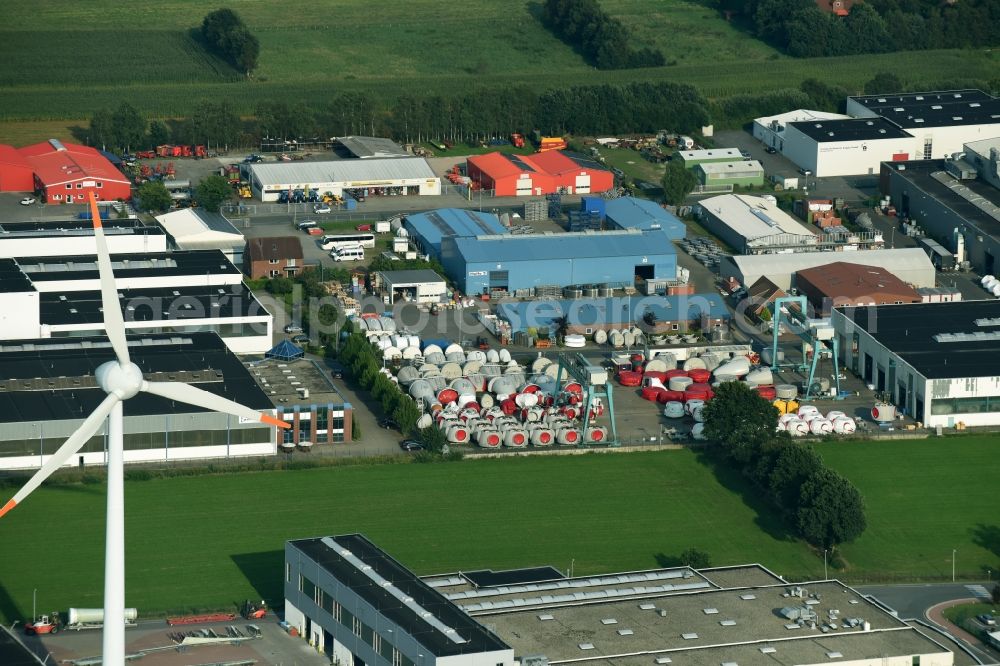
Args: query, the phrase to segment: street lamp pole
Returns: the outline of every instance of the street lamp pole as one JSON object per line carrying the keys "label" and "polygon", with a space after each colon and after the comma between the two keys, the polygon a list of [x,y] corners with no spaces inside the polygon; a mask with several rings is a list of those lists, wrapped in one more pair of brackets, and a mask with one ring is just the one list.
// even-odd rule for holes
{"label": "street lamp pole", "polygon": [[828,581],[828,573],[827,558],[828,550],[826,547],[824,550],[824,579]]}
{"label": "street lamp pole", "polygon": [[36,602],[37,588],[33,588],[33,611],[31,619],[34,623],[37,619],[37,613]]}
{"label": "street lamp pole", "polygon": [[955,571],[956,565],[956,557],[957,549],[953,549],[952,556],[952,582],[954,583],[956,579]]}

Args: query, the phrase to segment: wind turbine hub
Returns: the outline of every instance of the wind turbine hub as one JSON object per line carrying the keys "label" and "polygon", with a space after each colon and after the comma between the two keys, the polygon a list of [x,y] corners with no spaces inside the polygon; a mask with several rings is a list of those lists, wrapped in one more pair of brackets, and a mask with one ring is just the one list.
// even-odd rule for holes
{"label": "wind turbine hub", "polygon": [[98,384],[106,393],[115,395],[122,400],[126,400],[137,394],[141,389],[144,381],[141,371],[138,366],[131,362],[123,365],[116,361],[109,361],[98,367],[94,373]]}

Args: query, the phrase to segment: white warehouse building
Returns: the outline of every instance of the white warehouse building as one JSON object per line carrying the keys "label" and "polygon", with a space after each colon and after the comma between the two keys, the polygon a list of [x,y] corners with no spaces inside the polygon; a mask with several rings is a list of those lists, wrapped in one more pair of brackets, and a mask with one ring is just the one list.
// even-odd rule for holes
{"label": "white warehouse building", "polygon": [[695,207],[695,213],[705,228],[721,239],[738,253],[750,253],[757,247],[767,247],[776,242],[775,238],[782,238],[785,245],[808,247],[818,243],[818,237],[812,230],[778,207],[772,197],[768,198],[741,194],[724,194],[700,200]]}
{"label": "white warehouse building", "polygon": [[[184,334],[203,331],[216,331],[233,353],[262,354],[272,347],[273,318],[244,284],[241,272],[216,249],[186,252],[113,255],[112,262],[127,331],[131,333]],[[59,257],[24,257],[16,259],[0,259],[0,340],[47,338],[77,338],[103,334],[103,317],[96,257],[86,255]]]}
{"label": "white warehouse building", "polygon": [[405,195],[441,195],[441,182],[423,157],[399,157],[393,158],[348,159],[337,161],[251,164],[249,168],[251,186],[254,194],[264,202],[276,202],[282,192],[297,190],[316,190],[321,195],[327,192],[340,196],[354,192],[376,189],[399,188],[399,193]]}
{"label": "white warehouse building", "polygon": [[[52,220],[25,222],[0,222],[0,258],[27,257],[61,257],[84,254],[97,254],[92,221],[78,220]],[[153,252],[166,252],[168,239],[161,228],[154,226],[145,226],[136,219],[104,220],[102,225],[110,254]]]}
{"label": "white warehouse building", "polygon": [[878,390],[888,392],[897,408],[928,427],[953,427],[960,423],[970,426],[1000,426],[1000,365],[994,365],[992,360],[1000,357],[1000,300],[991,300],[909,304],[854,308],[835,308],[832,314],[832,322],[839,339],[842,364]]}
{"label": "white warehouse building", "polygon": [[881,162],[945,158],[962,151],[964,144],[1000,136],[1000,100],[982,91],[969,89],[948,91],[848,97],[846,105],[847,116],[804,110],[755,119],[752,135],[766,145],[773,147],[801,168],[819,177],[847,175],[877,175]]}

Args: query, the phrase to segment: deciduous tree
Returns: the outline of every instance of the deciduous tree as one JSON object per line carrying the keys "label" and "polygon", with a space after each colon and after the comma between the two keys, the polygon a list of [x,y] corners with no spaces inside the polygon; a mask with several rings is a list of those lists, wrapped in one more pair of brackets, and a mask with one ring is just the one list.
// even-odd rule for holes
{"label": "deciduous tree", "polygon": [[164,211],[170,208],[172,201],[169,192],[161,181],[149,181],[139,186],[137,194],[140,205],[143,210],[152,211]]}
{"label": "deciduous tree", "polygon": [[813,473],[802,485],[797,513],[797,524],[799,532],[804,538],[815,546],[827,548],[852,541],[862,534],[866,526],[866,521],[863,498],[855,486],[836,472],[827,468],[823,468]]}
{"label": "deciduous tree", "polygon": [[706,403],[704,408],[705,424],[704,433],[708,441],[720,447],[742,467],[748,463],[763,444],[774,438],[778,416],[777,409],[757,393],[740,382],[723,382],[716,390],[714,398]]}
{"label": "deciduous tree", "polygon": [[667,166],[662,181],[662,185],[664,192],[664,197],[668,204],[681,205],[697,184],[697,179],[693,172],[685,167],[679,159],[673,159]]}
{"label": "deciduous tree", "polygon": [[219,175],[210,175],[202,180],[197,187],[196,194],[199,205],[208,211],[213,212],[219,212],[221,204],[232,196],[232,190],[226,178]]}

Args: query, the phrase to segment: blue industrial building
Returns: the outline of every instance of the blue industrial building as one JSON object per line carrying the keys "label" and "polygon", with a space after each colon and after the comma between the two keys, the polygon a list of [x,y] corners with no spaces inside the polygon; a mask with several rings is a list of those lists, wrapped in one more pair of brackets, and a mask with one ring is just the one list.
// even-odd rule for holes
{"label": "blue industrial building", "polygon": [[445,236],[441,239],[440,254],[442,265],[461,290],[467,294],[479,294],[502,289],[510,292],[534,287],[600,284],[614,287],[633,286],[637,277],[646,280],[675,280],[677,275],[677,263],[674,245],[662,230],[641,231],[633,229],[617,231],[484,236],[476,237]]}
{"label": "blue industrial building", "polygon": [[529,328],[552,327],[555,320],[565,316],[570,333],[590,334],[599,329],[623,329],[643,321],[648,312],[654,317],[656,332],[684,331],[694,324],[703,330],[711,330],[730,320],[731,316],[721,297],[715,293],[708,294],[598,298],[586,298],[566,300],[543,300],[500,303],[497,307],[497,315],[510,323],[513,332],[524,332]]}
{"label": "blue industrial building", "polygon": [[498,217],[492,214],[463,209],[445,208],[407,216],[403,225],[416,245],[425,253],[435,258],[440,258],[442,239],[451,236],[471,237],[489,235],[507,234],[508,230],[501,224]]}
{"label": "blue industrial building", "polygon": [[684,239],[686,232],[686,227],[681,220],[661,207],[653,201],[631,197],[623,197],[607,201],[604,205],[604,213],[609,229],[619,228],[624,229],[634,228],[644,230],[660,229],[672,240]]}

